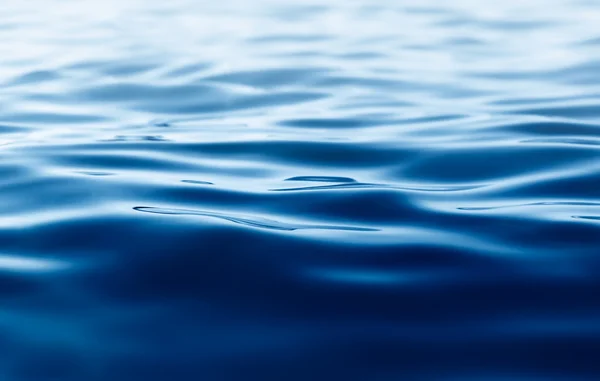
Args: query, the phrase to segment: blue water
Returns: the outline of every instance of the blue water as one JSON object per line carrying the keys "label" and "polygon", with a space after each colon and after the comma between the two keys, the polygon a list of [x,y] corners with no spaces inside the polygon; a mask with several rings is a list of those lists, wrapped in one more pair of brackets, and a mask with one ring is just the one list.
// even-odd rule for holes
{"label": "blue water", "polygon": [[597,2],[560,0],[502,1],[318,1],[72,0],[3,1],[0,12],[0,381],[162,380],[169,381],[338,380],[355,381],[597,381],[600,376],[600,9]]}

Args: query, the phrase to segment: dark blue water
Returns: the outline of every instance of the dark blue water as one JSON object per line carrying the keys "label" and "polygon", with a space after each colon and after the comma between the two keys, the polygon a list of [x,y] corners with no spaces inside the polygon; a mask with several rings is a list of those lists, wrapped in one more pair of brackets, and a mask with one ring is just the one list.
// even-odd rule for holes
{"label": "dark blue water", "polygon": [[0,377],[3,381],[171,380],[520,381],[588,381],[600,379],[600,10],[596,1],[489,1],[262,1],[6,0],[0,8]]}

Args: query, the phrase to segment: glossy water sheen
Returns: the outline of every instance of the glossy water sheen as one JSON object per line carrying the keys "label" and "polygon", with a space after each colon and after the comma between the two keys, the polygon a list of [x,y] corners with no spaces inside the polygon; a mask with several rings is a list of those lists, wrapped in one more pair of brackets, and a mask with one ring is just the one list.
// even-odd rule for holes
{"label": "glossy water sheen", "polygon": [[0,10],[0,377],[8,381],[164,380],[551,381],[599,380],[600,371],[600,9],[597,2],[560,0],[504,1],[280,1],[4,0]]}

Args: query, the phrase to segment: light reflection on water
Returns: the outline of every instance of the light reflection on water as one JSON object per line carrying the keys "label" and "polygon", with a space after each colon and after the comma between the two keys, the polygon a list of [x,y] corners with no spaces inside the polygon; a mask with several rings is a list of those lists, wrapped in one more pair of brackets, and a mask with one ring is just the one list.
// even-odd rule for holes
{"label": "light reflection on water", "polygon": [[599,102],[600,10],[594,3],[565,0],[488,3],[477,1],[261,1],[61,1],[4,2],[0,9],[0,298],[0,379],[5,380],[318,380],[322,379],[446,381],[455,380],[597,380],[598,352],[600,212]]}

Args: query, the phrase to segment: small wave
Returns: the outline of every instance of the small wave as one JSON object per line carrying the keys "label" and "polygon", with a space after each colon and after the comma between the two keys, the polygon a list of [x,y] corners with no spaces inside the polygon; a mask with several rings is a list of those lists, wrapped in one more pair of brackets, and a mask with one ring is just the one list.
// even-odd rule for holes
{"label": "small wave", "polygon": [[292,177],[285,180],[286,181],[295,181],[318,182],[324,182],[345,183],[353,183],[357,181],[347,177],[325,176],[295,176],[297,177]]}
{"label": "small wave", "polygon": [[595,206],[593,207],[600,206],[600,202],[588,202],[566,201],[554,201],[550,202],[540,202],[520,204],[507,205],[488,207],[460,207],[456,209],[462,210],[481,211],[501,209],[508,208],[527,207],[532,206]]}
{"label": "small wave", "polygon": [[580,219],[596,221],[600,221],[600,216],[573,216],[573,218]]}
{"label": "small wave", "polygon": [[332,230],[369,232],[378,231],[379,229],[360,227],[337,225],[322,225],[300,224],[293,224],[262,218],[231,215],[216,212],[196,210],[178,209],[172,209],[140,206],[133,209],[135,210],[150,213],[169,215],[186,215],[212,217],[248,226],[274,230],[290,231],[301,230]]}
{"label": "small wave", "polygon": [[578,145],[600,146],[600,139],[586,139],[564,138],[548,138],[546,139],[532,139],[524,140],[521,142],[528,143],[554,144]]}
{"label": "small wave", "polygon": [[344,0],[98,1],[2,1],[0,8],[0,316],[0,381],[168,380],[337,380],[352,381],[597,380],[600,373],[600,303],[600,142],[599,7],[595,1],[390,1]]}
{"label": "small wave", "polygon": [[181,182],[186,183],[200,185],[214,185],[214,183],[206,181],[194,180],[181,180]]}
{"label": "small wave", "polygon": [[383,184],[352,182],[353,183],[346,183],[329,185],[301,187],[288,188],[270,189],[272,191],[277,191],[281,192],[288,191],[306,191],[327,190],[350,189],[387,189],[407,191],[434,192],[455,192],[475,189],[479,187],[466,185],[460,186],[396,186]]}

